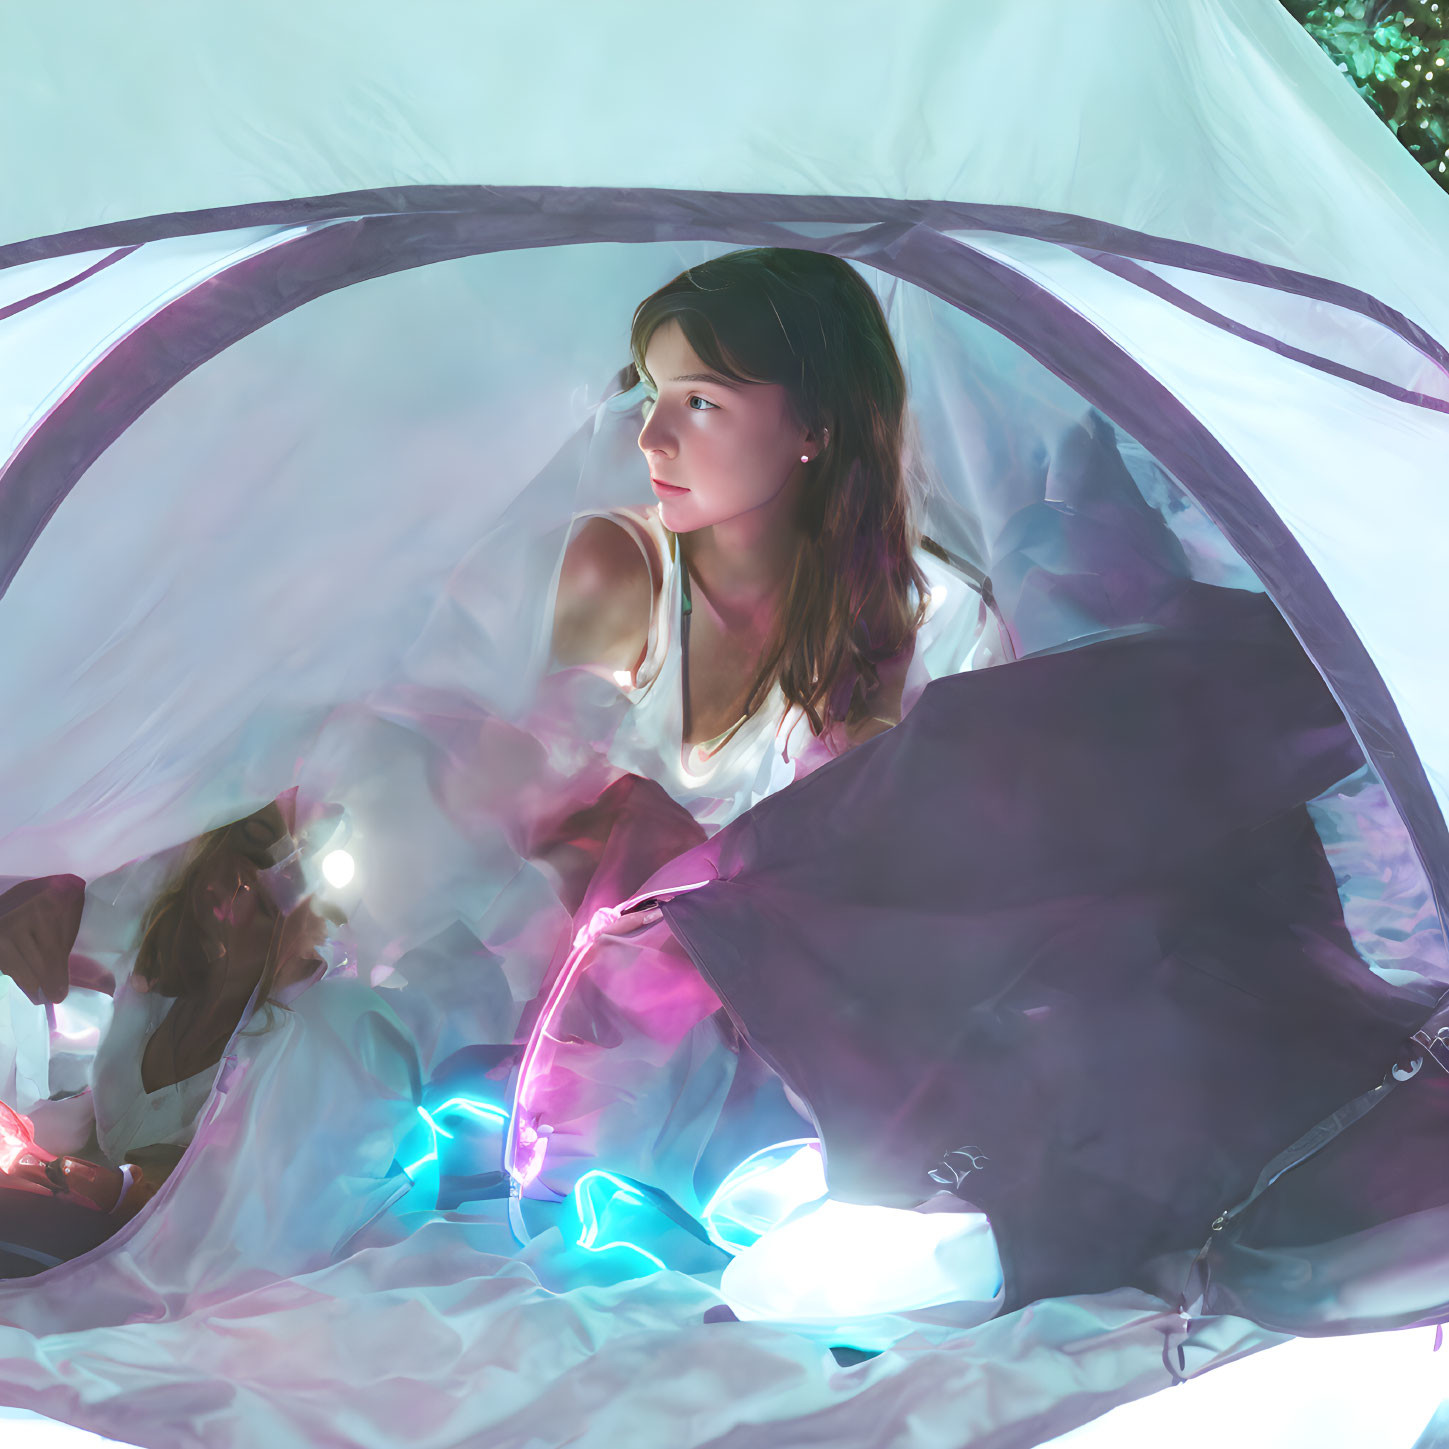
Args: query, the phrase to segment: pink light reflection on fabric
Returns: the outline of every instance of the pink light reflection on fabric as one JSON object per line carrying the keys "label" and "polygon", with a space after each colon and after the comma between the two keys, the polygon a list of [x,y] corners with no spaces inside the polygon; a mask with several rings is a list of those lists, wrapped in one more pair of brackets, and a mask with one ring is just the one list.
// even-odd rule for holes
{"label": "pink light reflection on fabric", "polygon": [[32,1120],[20,1115],[7,1105],[0,1101],[0,1172],[9,1174],[23,1155],[30,1153],[47,1160],[52,1160],[53,1156],[37,1146],[34,1139],[34,1129]]}
{"label": "pink light reflection on fabric", "polygon": [[504,1166],[520,1189],[533,1182],[541,1171],[547,1148],[548,1129],[543,1123],[525,1121],[536,1077],[543,1075],[538,1059],[543,1040],[550,1038],[550,1029],[592,946],[609,927],[618,923],[631,908],[649,900],[663,900],[712,883],[713,877],[696,882],[637,894],[613,906],[599,907],[575,936],[573,946],[562,967],[535,1026],[521,1063],[506,1141]]}

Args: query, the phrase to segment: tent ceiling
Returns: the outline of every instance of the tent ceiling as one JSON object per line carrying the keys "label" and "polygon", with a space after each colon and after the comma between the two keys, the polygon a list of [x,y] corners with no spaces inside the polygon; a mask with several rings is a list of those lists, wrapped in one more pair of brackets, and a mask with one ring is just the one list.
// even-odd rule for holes
{"label": "tent ceiling", "polygon": [[[1449,202],[1276,0],[1015,0],[1008,6],[844,0],[822,7],[744,0],[724,15],[683,13],[671,0],[534,12],[429,0],[403,7],[381,0],[306,4],[258,0],[242,25],[232,12],[156,0],[139,16],[99,0],[64,7],[11,7],[0,21],[8,84],[0,92],[0,130],[27,139],[0,158],[5,209],[0,246],[138,218],[412,185],[586,186],[953,200],[1058,210],[1307,271],[1372,291],[1442,336],[1449,335],[1449,298],[1440,285],[1449,242]],[[1002,31],[1020,37],[1020,66],[1002,67]]]}

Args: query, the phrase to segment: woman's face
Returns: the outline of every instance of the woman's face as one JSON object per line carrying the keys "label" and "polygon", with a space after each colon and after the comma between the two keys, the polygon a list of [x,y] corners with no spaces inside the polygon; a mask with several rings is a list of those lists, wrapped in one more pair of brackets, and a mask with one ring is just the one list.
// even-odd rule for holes
{"label": "woman's face", "polygon": [[786,389],[778,384],[736,384],[712,375],[690,345],[677,321],[671,319],[657,327],[645,352],[646,420],[637,440],[647,461],[663,524],[674,533],[685,533],[723,522],[770,503],[803,474],[802,454],[815,458],[818,440],[795,419]]}
{"label": "woman's face", "polygon": [[255,865],[242,853],[221,852],[202,893],[208,958],[220,962],[225,973],[241,977],[261,968],[276,942],[279,980],[299,963],[310,962],[326,935],[327,922],[314,908],[310,898],[283,914],[258,878]]}
{"label": "woman's face", "polygon": [[257,881],[255,866],[245,857],[231,850],[219,851],[201,888],[202,922],[207,941],[206,951],[210,958],[225,961],[228,968],[264,958],[270,943],[278,912]]}

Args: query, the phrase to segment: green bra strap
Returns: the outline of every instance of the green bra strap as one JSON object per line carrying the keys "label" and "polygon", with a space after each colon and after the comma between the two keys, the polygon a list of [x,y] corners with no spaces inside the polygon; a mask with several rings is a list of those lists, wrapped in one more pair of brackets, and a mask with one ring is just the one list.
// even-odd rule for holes
{"label": "green bra strap", "polygon": [[680,688],[681,722],[683,736],[687,738],[692,728],[691,711],[688,690],[688,661],[689,615],[693,612],[688,571],[684,563],[682,549],[676,540],[676,563],[680,573],[682,592],[682,602],[680,628]]}

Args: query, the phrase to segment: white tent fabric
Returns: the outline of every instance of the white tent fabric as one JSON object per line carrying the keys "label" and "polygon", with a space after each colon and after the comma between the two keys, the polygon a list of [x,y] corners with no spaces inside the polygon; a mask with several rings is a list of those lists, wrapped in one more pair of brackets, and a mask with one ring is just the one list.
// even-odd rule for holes
{"label": "white tent fabric", "polygon": [[[0,873],[108,875],[301,782],[353,798],[362,876],[387,883],[358,918],[380,982],[389,969],[424,1063],[514,1030],[566,919],[533,868],[413,803],[423,768],[401,704],[382,720],[351,705],[398,687],[461,691],[509,719],[524,718],[535,696],[564,529],[575,510],[647,498],[636,446],[638,398],[617,391],[632,305],[686,265],[743,245],[817,246],[855,261],[881,297],[909,374],[928,533],[994,574],[1011,520],[1118,461],[1177,533],[1195,575],[1269,590],[1335,692],[1370,759],[1363,794],[1319,804],[1369,964],[1449,984],[1433,901],[1449,899],[1449,702],[1440,632],[1449,612],[1449,509],[1439,479],[1449,435],[1449,204],[1275,0],[1016,0],[1004,6],[743,3],[713,14],[661,3],[536,14],[448,4],[251,7],[247,24],[165,0],[137,16],[96,3],[0,18],[0,116],[15,145],[0,160]],[[923,1336],[846,1373],[813,1344],[755,1325],[701,1325],[712,1290],[682,1275],[551,1294],[490,1225],[404,1216],[346,1260],[190,1308],[183,1286],[159,1322],[47,1321],[19,1289],[0,1296],[0,1398],[141,1443],[474,1443],[776,1444],[808,1431],[837,1444],[1034,1443],[1171,1380],[1176,1314],[1141,1292],[1042,1304],[930,1345]],[[491,996],[403,961],[458,921],[501,963]],[[1272,1339],[1223,1320],[1184,1346],[1189,1374]],[[251,1112],[271,1079],[264,1054],[241,1090]],[[1059,617],[1035,645],[1069,641],[1086,627]],[[1382,925],[1363,881],[1393,879]],[[370,1336],[342,1329],[356,1312],[374,1313]]]}

